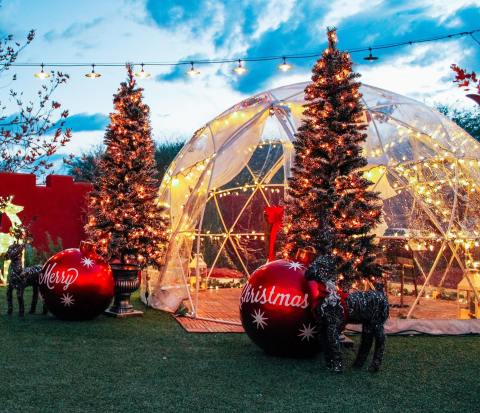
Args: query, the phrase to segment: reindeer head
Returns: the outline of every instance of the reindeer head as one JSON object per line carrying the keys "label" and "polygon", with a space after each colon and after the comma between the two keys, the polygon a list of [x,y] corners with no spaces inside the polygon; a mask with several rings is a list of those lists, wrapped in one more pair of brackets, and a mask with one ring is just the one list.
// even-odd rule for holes
{"label": "reindeer head", "polygon": [[14,244],[10,245],[6,253],[5,254],[5,258],[10,260],[13,261],[20,261],[22,257],[22,253],[24,249],[25,245],[20,243],[15,242]]}
{"label": "reindeer head", "polygon": [[16,244],[27,244],[32,242],[32,240],[30,232],[28,227],[24,225],[20,224],[16,225],[15,225],[9,230],[10,234],[14,239]]}
{"label": "reindeer head", "polygon": [[319,255],[308,268],[305,273],[305,277],[310,280],[314,280],[325,284],[330,283],[335,283],[337,276],[337,258],[333,255],[327,254],[325,255]]}
{"label": "reindeer head", "polygon": [[31,237],[30,239],[28,228],[20,224],[21,225],[15,225],[9,230],[10,234],[14,241],[13,244],[10,245],[5,254],[5,258],[14,261],[21,260],[23,251],[27,243],[31,242]]}

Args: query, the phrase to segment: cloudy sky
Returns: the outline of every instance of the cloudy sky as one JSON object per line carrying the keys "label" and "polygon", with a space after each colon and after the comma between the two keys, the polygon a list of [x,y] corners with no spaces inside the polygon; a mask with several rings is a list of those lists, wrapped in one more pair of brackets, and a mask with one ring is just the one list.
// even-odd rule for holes
{"label": "cloudy sky", "polygon": [[[183,0],[84,0],[80,1],[50,0],[3,0],[0,10],[0,32],[13,34],[17,39],[22,39],[32,27],[37,33],[36,39],[19,57],[18,62],[138,62],[251,57],[321,51],[325,46],[325,27],[336,25],[341,48],[350,49],[446,34],[480,27],[480,0],[224,0]],[[231,65],[199,66],[202,75],[194,79],[187,78],[184,67],[145,68],[153,74],[150,79],[142,81],[146,101],[151,107],[154,136],[158,141],[189,137],[194,130],[243,98],[269,88],[309,79],[309,71],[314,59],[294,61],[294,70],[284,74],[276,69],[278,62],[248,63],[248,73],[239,79],[233,74]],[[480,71],[480,46],[468,37],[451,41],[409,46],[375,53],[381,58],[373,64],[363,61],[364,53],[352,55],[363,82],[415,98],[432,105],[439,102],[468,105],[463,93],[451,84],[450,64],[454,63]],[[85,78],[86,68],[68,68],[71,80],[57,92],[55,98],[71,111],[74,136],[67,151],[77,153],[84,151],[101,142],[108,115],[112,107],[112,95],[125,76],[123,68],[99,68],[103,76],[95,81]],[[15,87],[23,89],[26,96],[34,96],[40,81],[33,77],[34,68],[15,68],[18,79]]]}

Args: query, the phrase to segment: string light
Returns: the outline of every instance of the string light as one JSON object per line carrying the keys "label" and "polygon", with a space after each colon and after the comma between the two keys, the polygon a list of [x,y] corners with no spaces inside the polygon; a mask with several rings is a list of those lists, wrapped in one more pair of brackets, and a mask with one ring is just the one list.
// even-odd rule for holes
{"label": "string light", "polygon": [[200,71],[194,68],[194,62],[192,61],[190,62],[191,68],[186,72],[188,76],[193,77],[195,77],[199,75],[200,73]]}
{"label": "string light", "polygon": [[34,74],[35,77],[40,79],[42,80],[46,79],[50,77],[50,75],[49,73],[44,71],[44,65],[43,63],[39,66],[41,66],[41,71]]}
{"label": "string light", "polygon": [[247,69],[243,66],[242,65],[241,59],[239,59],[238,62],[238,66],[236,66],[233,70],[236,74],[240,76],[246,73]]}
{"label": "string light", "polygon": [[[150,66],[176,66],[190,64],[191,68],[186,72],[191,76],[196,76],[201,73],[193,67],[194,63],[199,64],[220,64],[238,62],[256,62],[277,61],[281,59],[282,63],[277,68],[282,71],[287,71],[291,69],[292,65],[286,62],[286,59],[307,59],[316,58],[320,56],[323,52],[310,52],[312,53],[291,54],[280,56],[262,56],[251,58],[246,57],[239,59],[226,58],[220,59],[208,59],[193,61],[157,62],[139,63],[132,63],[133,65]],[[369,51],[369,55],[362,59],[370,61],[378,60],[378,57],[373,55],[372,51],[402,47],[407,45],[420,44],[463,37],[467,36],[475,41],[477,41],[473,34],[480,32],[480,28],[474,30],[453,33],[446,35],[442,35],[394,43],[382,44],[376,46],[352,48],[345,51],[351,54]],[[91,65],[84,63],[46,63],[45,66],[56,67],[85,67]],[[126,63],[112,62],[96,63],[96,67],[124,67]],[[14,62],[10,66],[25,67],[39,66],[41,63],[30,63]],[[41,71],[46,74],[39,78],[45,78],[50,77],[48,73]],[[93,78],[100,77],[89,75]],[[43,70],[43,62],[41,65]]]}
{"label": "string light", "polygon": [[287,71],[291,70],[292,66],[292,65],[286,62],[286,56],[282,57],[283,61],[278,67],[279,70],[283,72],[287,72]]}
{"label": "string light", "polygon": [[97,72],[95,72],[95,64],[92,64],[92,71],[86,74],[85,73],[85,77],[92,79],[95,79],[101,77],[101,74]]}
{"label": "string light", "polygon": [[140,71],[135,73],[135,77],[141,78],[142,79],[146,79],[150,77],[152,75],[149,73],[144,71],[144,63],[141,64],[141,69]]}

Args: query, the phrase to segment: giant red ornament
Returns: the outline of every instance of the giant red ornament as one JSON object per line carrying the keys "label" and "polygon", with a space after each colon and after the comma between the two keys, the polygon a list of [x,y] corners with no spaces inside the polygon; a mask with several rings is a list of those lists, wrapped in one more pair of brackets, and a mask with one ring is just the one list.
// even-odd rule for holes
{"label": "giant red ornament", "polygon": [[114,282],[110,265],[96,254],[94,244],[82,242],[79,249],[66,249],[52,256],[43,267],[39,282],[40,290],[48,310],[60,319],[69,320],[86,320],[94,318],[103,312],[111,302],[114,290]]}
{"label": "giant red ornament", "polygon": [[320,350],[318,339],[318,330],[310,307],[311,301],[308,284],[304,277],[306,267],[305,263],[283,260],[277,260],[268,263],[255,270],[242,291],[240,302],[240,315],[244,329],[253,342],[270,354],[288,356],[311,356]]}

